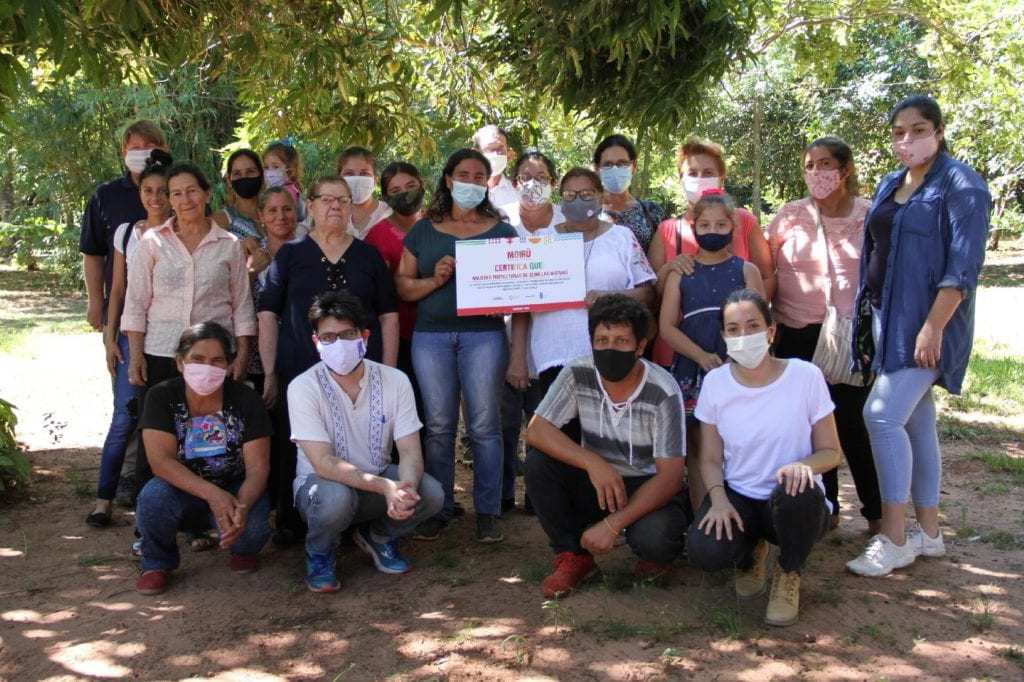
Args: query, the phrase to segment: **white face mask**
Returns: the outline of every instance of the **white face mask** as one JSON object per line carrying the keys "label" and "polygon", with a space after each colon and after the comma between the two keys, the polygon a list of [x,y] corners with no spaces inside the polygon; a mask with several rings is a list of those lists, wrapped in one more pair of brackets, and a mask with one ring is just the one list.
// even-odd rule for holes
{"label": "white face mask", "polygon": [[687,200],[694,205],[701,197],[704,192],[711,189],[718,189],[719,185],[719,179],[717,176],[713,177],[699,177],[686,175],[682,177],[681,185]]}
{"label": "white face mask", "polygon": [[489,152],[484,154],[485,158],[489,161],[491,168],[491,177],[498,176],[502,174],[507,165],[507,156],[500,153],[493,153]]}
{"label": "white face mask", "polygon": [[766,330],[743,336],[725,337],[728,355],[739,364],[748,369],[753,369],[761,363],[768,352],[770,346]]}
{"label": "white face mask", "polygon": [[552,191],[551,185],[532,178],[531,180],[519,183],[517,189],[520,198],[520,202],[525,206],[535,208],[543,205],[548,202]]}
{"label": "white face mask", "polygon": [[347,375],[353,372],[362,361],[366,353],[365,345],[362,338],[346,340],[340,338],[329,344],[325,344],[317,340],[316,347],[322,360],[330,370],[340,375]]}
{"label": "white face mask", "polygon": [[145,170],[146,166],[146,162],[152,152],[152,148],[147,149],[133,149],[126,152],[124,158],[124,163],[130,172],[138,174]]}
{"label": "white face mask", "polygon": [[352,196],[352,204],[364,204],[372,195],[375,184],[374,179],[368,176],[348,176],[344,178],[350,189]]}

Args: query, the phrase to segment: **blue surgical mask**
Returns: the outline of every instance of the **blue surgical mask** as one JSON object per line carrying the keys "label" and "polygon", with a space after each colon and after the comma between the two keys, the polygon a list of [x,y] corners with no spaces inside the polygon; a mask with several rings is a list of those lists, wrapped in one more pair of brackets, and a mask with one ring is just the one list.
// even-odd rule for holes
{"label": "blue surgical mask", "polygon": [[626,191],[630,186],[633,174],[631,166],[620,167],[616,166],[600,169],[600,177],[603,185],[606,191],[612,194],[620,194]]}
{"label": "blue surgical mask", "polygon": [[466,183],[458,181],[453,181],[451,192],[454,203],[464,210],[470,210],[475,208],[484,200],[487,191],[486,187],[470,183]]}

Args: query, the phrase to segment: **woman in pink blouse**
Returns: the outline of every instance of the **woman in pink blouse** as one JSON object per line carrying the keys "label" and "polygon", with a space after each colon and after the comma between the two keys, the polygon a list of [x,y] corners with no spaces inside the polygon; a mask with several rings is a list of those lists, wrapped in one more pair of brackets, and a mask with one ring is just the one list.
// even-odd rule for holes
{"label": "woman in pink blouse", "polygon": [[210,194],[210,185],[199,169],[187,164],[176,164],[168,172],[168,193],[174,216],[161,226],[149,230],[139,244],[131,270],[121,328],[129,336],[130,354],[129,377],[134,386],[150,386],[177,375],[174,355],[178,340],[184,330],[199,322],[214,321],[228,329],[238,340],[238,356],[230,367],[230,375],[239,382],[245,379],[250,342],[257,329],[244,253],[237,239],[213,223],[205,213]]}
{"label": "woman in pink blouse", "polygon": [[[811,361],[826,311],[826,291],[832,290],[834,304],[841,315],[851,318],[857,288],[865,215],[870,202],[857,197],[857,181],[851,148],[838,137],[823,137],[812,142],[804,152],[804,177],[811,196],[784,205],[769,226],[766,234],[776,268],[776,288],[772,299],[773,313],[779,325],[775,353],[780,358],[794,357]],[[842,449],[847,459],[862,506],[861,514],[867,519],[871,535],[876,534],[881,512],[881,502],[871,448],[862,413],[870,388],[843,384],[830,384],[829,389],[836,407],[835,414]],[[823,475],[827,495],[833,507],[832,527],[838,526],[838,484],[837,469]]]}

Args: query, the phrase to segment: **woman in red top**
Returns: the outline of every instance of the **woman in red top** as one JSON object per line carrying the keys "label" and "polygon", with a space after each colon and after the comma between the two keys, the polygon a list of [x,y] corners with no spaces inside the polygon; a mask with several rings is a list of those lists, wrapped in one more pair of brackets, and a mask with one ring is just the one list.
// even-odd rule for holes
{"label": "woman in red top", "polygon": [[[660,297],[670,273],[674,271],[681,275],[688,275],[693,273],[693,259],[698,249],[693,227],[693,207],[705,191],[711,189],[724,189],[726,173],[723,146],[696,136],[691,136],[681,146],[678,153],[678,168],[681,186],[688,202],[687,209],[683,215],[662,221],[648,251],[648,260],[657,274],[657,291]],[[770,301],[775,287],[775,271],[770,250],[755,215],[743,207],[736,207],[736,228],[733,233],[732,254],[757,266],[761,275],[766,296]],[[672,363],[672,350],[660,339],[656,339],[652,358],[657,364],[666,367]]]}
{"label": "woman in red top", "polygon": [[[381,196],[393,212],[370,229],[364,238],[365,242],[378,250],[393,277],[401,260],[404,238],[415,223],[422,217],[421,210],[425,192],[425,184],[418,169],[410,163],[398,161],[390,164],[382,171],[380,179]],[[411,358],[411,342],[416,319],[416,304],[400,299],[398,304],[399,324],[399,345],[397,367],[407,374],[412,384],[419,414],[423,414],[418,385],[416,381]]]}

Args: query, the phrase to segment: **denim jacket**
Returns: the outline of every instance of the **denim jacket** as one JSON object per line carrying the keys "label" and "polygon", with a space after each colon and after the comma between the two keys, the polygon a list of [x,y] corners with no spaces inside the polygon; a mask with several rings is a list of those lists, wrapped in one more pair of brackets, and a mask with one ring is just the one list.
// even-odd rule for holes
{"label": "denim jacket", "polygon": [[[921,185],[895,214],[885,277],[881,297],[881,330],[871,368],[876,373],[916,367],[914,353],[917,337],[929,313],[940,288],[957,288],[964,297],[943,331],[937,383],[953,394],[960,393],[972,347],[975,307],[975,290],[985,254],[991,208],[991,196],[983,179],[970,167],[940,151]],[[869,224],[874,211],[901,185],[907,172],[905,168],[889,174],[881,181],[865,218],[865,225]],[[869,230],[865,229],[857,300],[854,310],[861,310],[861,300],[866,294],[866,274],[874,243]],[[855,369],[860,369],[856,348],[854,354]]]}

